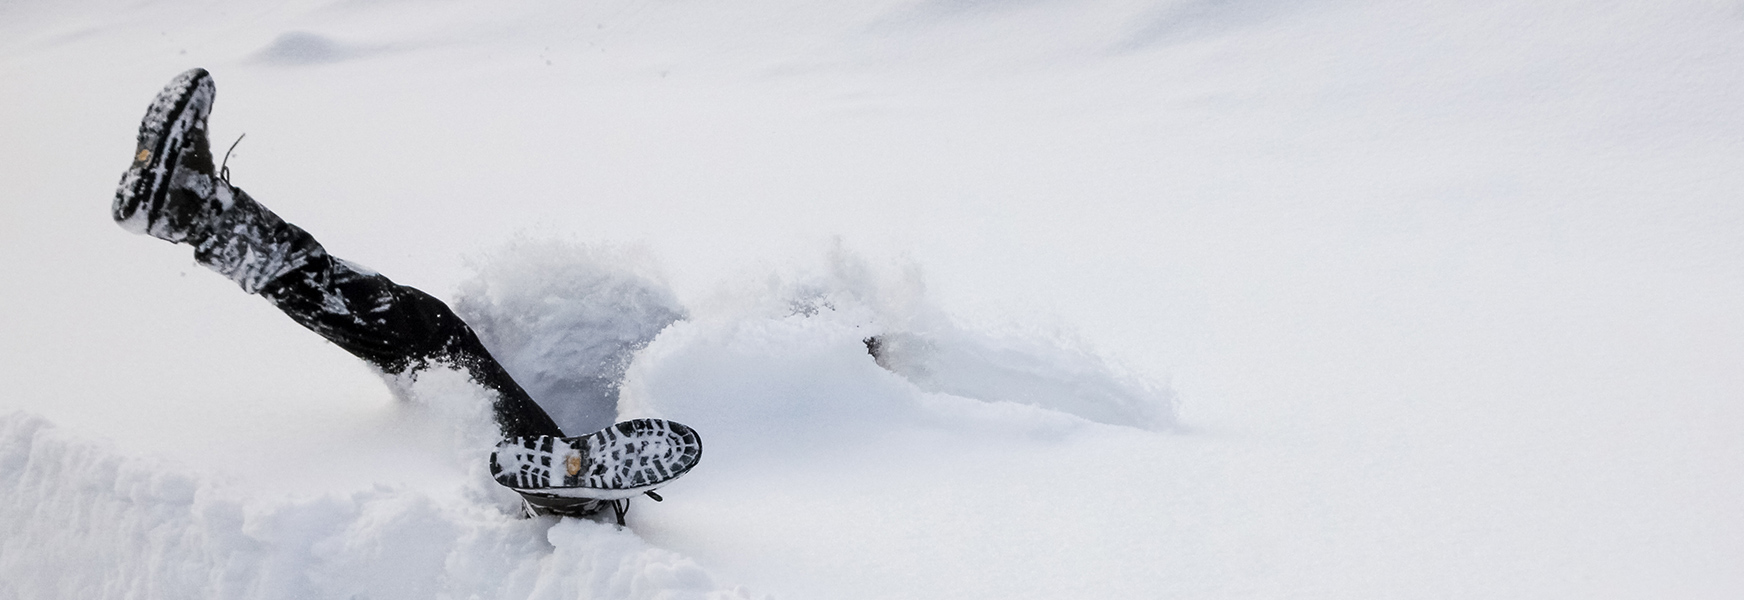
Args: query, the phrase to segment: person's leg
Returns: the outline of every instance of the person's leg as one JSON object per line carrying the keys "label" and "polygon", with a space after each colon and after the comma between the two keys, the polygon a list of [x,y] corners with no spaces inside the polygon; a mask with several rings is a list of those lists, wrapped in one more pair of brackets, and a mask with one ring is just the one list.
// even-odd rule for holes
{"label": "person's leg", "polygon": [[116,221],[128,230],[194,246],[196,261],[234,281],[247,292],[261,295],[298,323],[388,373],[409,373],[439,361],[466,370],[476,382],[497,392],[494,413],[505,437],[563,435],[562,431],[490,355],[472,330],[440,300],[330,255],[309,233],[283,220],[215,173],[205,128],[214,90],[208,73],[196,68],[178,77],[162,91],[142,122],[135,162],[123,178],[112,210]]}

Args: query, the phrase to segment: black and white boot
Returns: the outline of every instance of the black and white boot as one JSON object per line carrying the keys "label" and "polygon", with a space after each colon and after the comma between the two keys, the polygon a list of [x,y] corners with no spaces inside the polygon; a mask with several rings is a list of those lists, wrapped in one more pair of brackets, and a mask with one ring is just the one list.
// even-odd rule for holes
{"label": "black and white boot", "polygon": [[213,80],[205,70],[196,68],[178,75],[157,95],[141,122],[133,163],[123,176],[112,207],[113,218],[126,230],[174,242],[187,242],[202,237],[211,215],[226,207],[214,189],[213,163],[206,135],[206,126],[214,96]]}
{"label": "black and white boot", "polygon": [[500,443],[491,458],[491,473],[497,482],[522,494],[532,514],[587,515],[611,505],[621,525],[630,499],[643,494],[657,501],[662,498],[653,491],[687,473],[700,461],[702,446],[695,430],[675,422],[658,419],[640,419],[621,422],[588,435],[563,438],[547,436],[511,438]]}
{"label": "black and white boot", "polygon": [[248,293],[255,293],[279,277],[325,255],[324,250],[304,230],[288,224],[233,185],[215,169],[206,126],[216,93],[211,75],[196,67],[177,76],[157,95],[141,121],[133,163],[123,176],[112,206],[112,216],[123,229],[194,247],[196,261],[236,282]]}

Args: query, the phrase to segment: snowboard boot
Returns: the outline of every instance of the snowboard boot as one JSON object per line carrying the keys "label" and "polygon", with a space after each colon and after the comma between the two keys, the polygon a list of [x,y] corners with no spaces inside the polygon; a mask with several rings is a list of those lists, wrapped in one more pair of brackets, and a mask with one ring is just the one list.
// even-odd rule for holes
{"label": "snowboard boot", "polygon": [[122,177],[111,211],[118,224],[129,231],[194,246],[196,261],[238,283],[247,293],[257,293],[264,285],[326,253],[309,234],[283,220],[216,173],[207,133],[207,122],[214,98],[214,86],[209,72],[196,68],[178,75],[157,95],[141,122],[134,162]]}

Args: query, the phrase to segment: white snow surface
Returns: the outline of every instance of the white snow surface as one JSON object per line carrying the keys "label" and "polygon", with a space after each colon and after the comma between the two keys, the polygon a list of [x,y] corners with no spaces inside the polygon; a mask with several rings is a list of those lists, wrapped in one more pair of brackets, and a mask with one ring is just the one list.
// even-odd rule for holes
{"label": "white snow surface", "polygon": [[[340,0],[207,2],[9,0],[0,11],[0,598],[1738,598],[1744,587],[1744,91],[1744,5],[1732,0],[1473,2],[1106,0],[789,2]],[[488,480],[486,398],[453,371],[389,381],[190,260],[190,250],[121,231],[107,212],[145,106],[167,79],[195,65],[215,74],[214,140],[249,134],[229,159],[233,182],[342,256],[448,300],[566,423],[659,415],[697,427],[706,449],[697,470],[632,509],[627,525],[516,516],[516,498]],[[890,351],[879,366],[862,341],[876,334]]]}

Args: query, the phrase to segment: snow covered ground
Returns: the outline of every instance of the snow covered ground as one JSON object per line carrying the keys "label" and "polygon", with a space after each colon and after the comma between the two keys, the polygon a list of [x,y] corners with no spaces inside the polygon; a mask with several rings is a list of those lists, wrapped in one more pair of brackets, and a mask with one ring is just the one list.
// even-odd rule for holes
{"label": "snow covered ground", "polygon": [[[9,0],[0,10],[0,597],[434,598],[1129,598],[1737,598],[1744,589],[1744,121],[1744,5],[1737,2],[975,1],[786,2],[298,0],[284,3]],[[173,74],[197,65],[216,76],[215,140],[248,134],[229,161],[235,183],[343,256],[451,301],[569,423],[596,421],[586,377],[624,371],[619,415],[672,417],[704,433],[705,459],[659,503],[637,502],[626,529],[588,521],[516,518],[514,499],[485,477],[479,396],[453,373],[431,373],[403,400],[362,364],[191,262],[189,250],[122,232],[107,211],[146,102]],[[602,336],[634,337],[659,331],[627,364],[583,364]],[[863,338],[890,339],[888,370],[866,355]]]}

